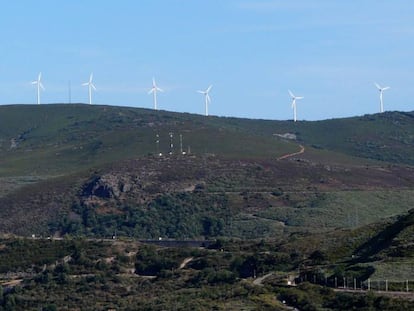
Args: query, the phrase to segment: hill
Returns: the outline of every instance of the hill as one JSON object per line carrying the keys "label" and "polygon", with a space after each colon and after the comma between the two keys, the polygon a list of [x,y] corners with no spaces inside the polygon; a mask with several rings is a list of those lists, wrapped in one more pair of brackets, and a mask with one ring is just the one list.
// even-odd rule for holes
{"label": "hill", "polygon": [[358,117],[335,119],[319,121],[303,121],[295,122],[285,121],[251,120],[231,118],[221,119],[213,119],[210,121],[221,125],[225,122],[230,127],[234,129],[243,130],[253,133],[267,135],[290,133],[295,135],[297,141],[317,149],[323,149],[353,156],[395,163],[414,164],[414,158],[411,148],[414,143],[414,112],[386,112],[381,114],[366,115]]}
{"label": "hill", "polygon": [[[403,145],[412,146],[413,126],[411,113],[393,113],[344,119],[310,122],[271,121],[213,117],[120,107],[75,105],[0,106],[0,181],[2,188],[0,196],[1,231],[24,235],[39,234],[76,234],[106,236],[117,234],[140,237],[197,238],[227,236],[254,238],[305,230],[318,231],[336,228],[352,228],[406,212],[413,206],[413,169],[405,164],[410,163],[414,152],[412,148],[401,149]],[[380,157],[372,155],[379,150],[384,150]],[[287,154],[295,155],[281,160],[276,160]],[[305,152],[298,154],[301,144]],[[380,161],[388,159],[397,163]]]}
{"label": "hill", "polygon": [[[211,124],[202,116],[150,110],[104,106],[75,105],[7,106],[0,106],[0,147],[1,163],[0,176],[12,176],[21,175],[42,176],[59,175],[125,159],[140,157],[161,152],[165,154],[171,151],[175,153],[180,151],[180,136],[181,134],[183,151],[199,154],[207,153],[238,157],[276,157],[288,152],[292,152],[297,148],[295,144],[278,139],[271,136],[259,135]],[[173,144],[173,150],[170,149],[171,140]],[[156,140],[160,141],[157,149]],[[169,134],[173,133],[172,141]]]}
{"label": "hill", "polygon": [[[413,211],[396,219],[350,230],[337,230],[328,234],[293,234],[286,239],[275,237],[271,240],[259,241],[234,239],[218,240],[208,248],[160,247],[143,244],[130,239],[44,239],[0,238],[0,308],[9,309],[40,310],[73,309],[83,305],[84,310],[103,310],[109,308],[144,310],[186,309],[203,310],[207,308],[218,310],[291,310],[293,306],[305,310],[353,310],[413,310],[412,273],[404,275],[403,281],[392,274],[378,276],[377,271],[392,258],[396,256],[395,249],[399,244],[398,240],[407,233],[405,242],[412,242]],[[412,252],[405,255],[405,269],[413,259]],[[297,286],[287,286],[287,280],[298,282]],[[384,290],[384,278],[388,277],[388,291]],[[410,292],[402,292],[405,288],[408,277]],[[369,278],[372,290],[366,292]],[[357,290],[352,292],[353,284],[357,285]],[[349,289],[343,289],[345,281]],[[396,268],[401,261],[393,263]],[[390,239],[386,244],[383,238]]]}
{"label": "hill", "polygon": [[[390,112],[360,117],[312,122],[300,122],[257,120],[203,116],[125,107],[55,104],[57,105],[20,105],[0,107],[0,176],[30,175],[34,176],[63,174],[119,160],[138,157],[159,152],[166,153],[170,152],[170,139],[169,132],[173,134],[173,152],[178,153],[182,145],[183,151],[199,154],[209,153],[234,158],[276,157],[298,150],[297,142],[306,145],[308,150],[323,149],[337,154],[331,154],[331,159],[340,154],[397,163],[414,164],[414,158],[412,150],[414,132],[413,113]],[[296,137],[296,141],[281,138],[285,136]],[[155,144],[159,139],[159,147]]]}

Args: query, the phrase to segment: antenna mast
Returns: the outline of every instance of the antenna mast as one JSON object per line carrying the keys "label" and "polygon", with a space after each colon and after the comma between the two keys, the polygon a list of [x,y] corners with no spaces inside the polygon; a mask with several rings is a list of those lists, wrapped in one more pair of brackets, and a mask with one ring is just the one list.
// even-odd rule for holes
{"label": "antenna mast", "polygon": [[159,134],[156,134],[156,142],[155,140],[156,144],[156,152],[158,156],[160,156],[159,147]]}
{"label": "antenna mast", "polygon": [[171,132],[169,133],[170,139],[170,154],[174,153],[173,152],[173,133]]}

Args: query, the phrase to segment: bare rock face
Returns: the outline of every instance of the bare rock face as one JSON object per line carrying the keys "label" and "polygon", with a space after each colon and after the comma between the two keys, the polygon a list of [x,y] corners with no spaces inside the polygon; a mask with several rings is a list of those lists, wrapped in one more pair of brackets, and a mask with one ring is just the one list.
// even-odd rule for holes
{"label": "bare rock face", "polygon": [[100,209],[102,213],[116,212],[124,203],[140,205],[147,204],[161,194],[179,192],[195,192],[204,191],[205,185],[203,167],[193,167],[186,162],[187,159],[158,159],[152,162],[131,161],[125,162],[121,165],[112,167],[104,172],[96,173],[86,181],[82,187],[78,197],[82,205]]}
{"label": "bare rock face", "polygon": [[131,190],[132,186],[127,182],[126,183],[122,182],[118,176],[111,174],[104,175],[95,177],[83,186],[82,196],[87,197],[94,196],[98,198],[105,199],[118,199],[121,197],[122,193],[127,192]]}

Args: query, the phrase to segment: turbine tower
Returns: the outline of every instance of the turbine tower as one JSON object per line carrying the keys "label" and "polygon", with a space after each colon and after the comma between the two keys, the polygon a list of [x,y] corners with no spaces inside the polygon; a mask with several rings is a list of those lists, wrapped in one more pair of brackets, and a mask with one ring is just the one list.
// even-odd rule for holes
{"label": "turbine tower", "polygon": [[383,91],[390,89],[390,87],[386,86],[388,87],[382,87],[376,83],[375,84],[375,85],[379,91],[380,93],[380,112],[382,113],[384,112],[383,99]]}
{"label": "turbine tower", "polygon": [[88,86],[89,96],[89,104],[92,105],[92,89],[96,91],[96,88],[92,82],[93,78],[93,73],[91,73],[90,76],[89,81],[82,84],[82,86]]}
{"label": "turbine tower", "polygon": [[41,82],[41,75],[42,77],[41,71],[38,76],[38,79],[36,81],[32,81],[31,84],[36,85],[37,85],[37,103],[39,106],[40,102],[40,89],[45,90],[45,89],[42,83]]}
{"label": "turbine tower", "polygon": [[299,100],[305,98],[301,96],[295,96],[289,89],[288,91],[292,99],[292,106],[294,113],[294,122],[298,121],[297,120],[297,111],[296,100]]}
{"label": "turbine tower", "polygon": [[210,98],[209,93],[212,87],[212,85],[211,85],[204,91],[202,91],[200,90],[196,92],[203,94],[205,97],[205,116],[208,116],[208,104],[211,103],[211,99]]}
{"label": "turbine tower", "polygon": [[149,94],[153,93],[154,103],[154,110],[158,110],[157,103],[157,91],[164,92],[163,90],[156,85],[155,78],[153,78],[153,82],[152,87],[148,93]]}

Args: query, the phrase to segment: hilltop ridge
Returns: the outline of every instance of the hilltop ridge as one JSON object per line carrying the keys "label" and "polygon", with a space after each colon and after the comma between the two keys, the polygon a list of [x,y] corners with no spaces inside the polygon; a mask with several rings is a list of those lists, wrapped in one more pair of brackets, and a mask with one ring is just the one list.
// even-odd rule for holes
{"label": "hilltop ridge", "polygon": [[46,234],[74,234],[107,236],[116,231],[120,234],[154,238],[160,236],[175,238],[218,236],[233,236],[253,238],[304,230],[317,231],[360,226],[407,212],[413,204],[414,169],[410,166],[414,158],[413,144],[414,130],[413,113],[390,112],[379,115],[311,122],[275,121],[214,117],[123,107],[55,104],[38,106],[30,105],[0,106],[0,182],[3,187],[0,196],[1,227],[3,231],[25,235],[35,232]]}

